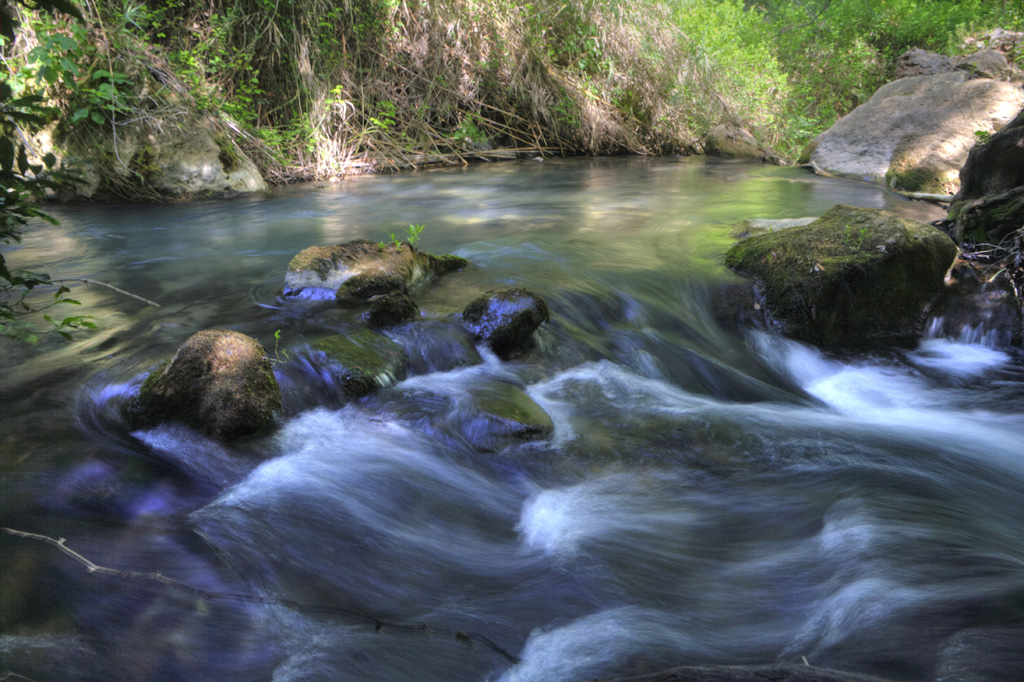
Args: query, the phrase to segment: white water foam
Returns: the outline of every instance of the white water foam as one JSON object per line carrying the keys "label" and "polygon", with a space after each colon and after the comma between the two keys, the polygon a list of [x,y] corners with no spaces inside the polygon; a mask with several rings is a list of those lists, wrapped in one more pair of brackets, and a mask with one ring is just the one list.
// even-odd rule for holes
{"label": "white water foam", "polygon": [[977,376],[989,370],[1006,365],[1011,359],[1007,353],[982,343],[967,343],[939,338],[923,340],[918,349],[910,355],[911,361],[919,366],[938,370],[959,377]]}

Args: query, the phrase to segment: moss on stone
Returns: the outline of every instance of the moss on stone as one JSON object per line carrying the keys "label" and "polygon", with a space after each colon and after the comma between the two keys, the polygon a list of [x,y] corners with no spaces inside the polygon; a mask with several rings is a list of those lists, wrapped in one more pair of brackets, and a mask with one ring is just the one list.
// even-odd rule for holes
{"label": "moss on stone", "polygon": [[887,185],[892,188],[900,191],[942,194],[948,194],[955,183],[948,170],[930,165],[916,158],[910,153],[897,151],[893,154],[885,178]]}
{"label": "moss on stone", "polygon": [[420,309],[411,298],[403,291],[392,291],[372,301],[361,317],[370,328],[384,328],[417,318]]}
{"label": "moss on stone", "polygon": [[913,334],[926,306],[942,289],[943,277],[958,252],[954,243],[936,228],[902,219],[885,211],[839,205],[810,225],[754,236],[735,244],[726,255],[726,266],[756,279],[758,291],[776,326],[789,336],[824,346],[850,345]]}
{"label": "moss on stone", "polygon": [[436,274],[440,276],[465,268],[469,263],[467,259],[457,256],[449,254],[435,256],[431,256],[433,269]]}
{"label": "moss on stone", "polygon": [[150,374],[143,383],[137,396],[126,408],[125,414],[133,428],[143,428],[166,422],[179,422],[212,436],[227,440],[259,433],[273,422],[274,412],[281,407],[280,391],[264,349],[255,339],[236,332],[223,330],[205,330],[195,334],[182,345],[171,360],[164,363]]}
{"label": "moss on stone", "polygon": [[358,329],[346,335],[335,335],[319,339],[313,343],[313,348],[324,353],[333,366],[332,371],[341,383],[345,393],[351,397],[360,397],[381,386],[390,385],[405,378],[408,358],[403,348],[386,337],[368,329]]}

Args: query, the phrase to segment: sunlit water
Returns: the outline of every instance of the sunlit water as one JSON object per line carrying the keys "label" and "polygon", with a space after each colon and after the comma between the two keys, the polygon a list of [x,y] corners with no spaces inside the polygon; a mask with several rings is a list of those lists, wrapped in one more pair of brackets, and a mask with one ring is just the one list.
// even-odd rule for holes
{"label": "sunlit water", "polygon": [[[72,286],[102,329],[67,343],[47,337],[34,349],[4,342],[0,388],[0,525],[56,537],[100,566],[161,574],[216,596],[208,598],[151,580],[98,575],[42,542],[0,534],[0,679],[67,680],[366,680],[568,682],[642,674],[680,665],[801,662],[906,680],[1020,680],[1024,664],[1024,377],[1020,351],[972,338],[929,337],[917,347],[837,356],[732,323],[715,302],[721,286],[738,281],[720,266],[737,220],[818,216],[836,203],[888,208],[918,220],[936,219],[942,212],[862,184],[817,178],[794,169],[670,160],[600,159],[499,164],[349,181],[333,187],[287,189],[273,196],[166,206],[61,208],[61,228],[35,226],[8,261],[63,276],[97,278],[163,304],[157,310],[97,287]],[[278,297],[291,255],[307,246],[403,232],[410,223],[423,224],[422,249],[465,256],[472,265],[415,293],[423,319],[387,332],[411,355],[408,379],[347,404],[305,344],[321,335],[355,328],[359,312]],[[273,435],[233,445],[219,444],[176,425],[129,433],[117,409],[144,376],[196,330],[223,326],[255,336],[276,355],[285,404]],[[480,291],[524,285],[546,298],[552,314],[526,355],[504,362],[469,342],[455,315]],[[554,433],[538,442],[492,439],[473,396],[524,392],[552,417]]]}

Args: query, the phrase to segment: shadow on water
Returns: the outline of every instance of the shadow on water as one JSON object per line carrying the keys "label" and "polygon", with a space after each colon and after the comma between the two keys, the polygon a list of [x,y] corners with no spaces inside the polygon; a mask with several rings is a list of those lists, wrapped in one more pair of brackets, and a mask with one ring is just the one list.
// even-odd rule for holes
{"label": "shadow on water", "polygon": [[[56,538],[96,564],[145,576],[92,574],[65,551],[28,539],[0,533],[0,673],[38,680],[485,680],[563,682],[636,675],[687,664],[809,663],[903,680],[1018,680],[1024,631],[1024,454],[1024,366],[1019,350],[936,333],[915,348],[836,356],[730,323],[717,292],[738,280],[719,265],[737,221],[818,216],[836,203],[888,208],[923,221],[938,213],[870,186],[811,176],[795,169],[657,159],[594,159],[500,164],[354,180],[326,188],[292,187],[271,196],[186,205],[58,208],[61,227],[38,226],[10,257],[17,266],[99,279],[162,303],[157,310],[94,288],[76,290],[102,331],[67,344],[48,338],[33,348],[5,344],[0,386],[0,525]],[[292,255],[307,246],[402,233],[408,224],[426,224],[421,248],[468,257],[470,266],[413,293],[422,316],[385,332],[409,355],[408,376],[354,400],[310,344],[323,335],[359,328],[358,311],[280,297],[281,277]],[[145,376],[197,329],[232,328],[259,338],[274,359],[285,402],[272,433],[226,445],[174,424],[131,432],[120,409]],[[457,315],[480,292],[503,286],[526,286],[546,298],[552,316],[527,351],[504,362],[472,340]],[[152,578],[157,574],[196,589],[192,593]]]}

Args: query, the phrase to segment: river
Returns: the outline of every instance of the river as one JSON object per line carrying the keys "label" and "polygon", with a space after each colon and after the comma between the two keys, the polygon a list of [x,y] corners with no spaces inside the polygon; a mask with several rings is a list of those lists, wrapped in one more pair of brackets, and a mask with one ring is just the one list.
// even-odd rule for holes
{"label": "river", "polygon": [[[840,203],[888,209],[927,222],[943,212],[861,183],[815,177],[798,169],[674,159],[615,158],[507,162],[287,188],[272,195],[161,206],[58,207],[59,228],[34,224],[21,247],[4,251],[12,265],[101,280],[162,304],[157,309],[94,285],[70,285],[101,329],[66,342],[51,334],[32,347],[0,339],[0,526],[54,538],[98,566],[144,574],[108,576],[38,538],[0,534],[0,680],[242,680],[571,682],[636,675],[681,665],[803,663],[906,680],[1020,681],[1024,660],[1024,367],[1020,350],[952,338],[928,338],[915,348],[831,354],[731,322],[716,302],[722,286],[739,281],[720,264],[738,220],[813,217]],[[413,358],[408,378],[355,401],[345,401],[309,351],[311,340],[358,327],[358,311],[279,296],[290,257],[305,247],[404,232],[409,224],[425,225],[419,248],[466,257],[471,265],[415,292],[422,319],[387,331]],[[227,327],[257,337],[274,358],[285,401],[273,434],[226,446],[175,425],[130,432],[118,409],[145,376],[196,330]],[[454,316],[480,291],[515,284],[544,296],[552,313],[528,352],[505,362],[469,343]],[[479,394],[529,397],[552,418],[551,437],[480,446]]]}

